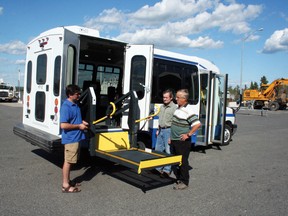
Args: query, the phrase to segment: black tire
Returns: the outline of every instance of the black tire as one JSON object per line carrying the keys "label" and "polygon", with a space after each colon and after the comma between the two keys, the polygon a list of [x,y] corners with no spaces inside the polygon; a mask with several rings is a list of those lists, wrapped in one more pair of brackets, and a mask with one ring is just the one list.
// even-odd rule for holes
{"label": "black tire", "polygon": [[271,111],[277,111],[279,108],[280,107],[278,102],[272,101],[274,102],[271,102],[269,106]]}
{"label": "black tire", "polygon": [[227,124],[225,124],[224,138],[222,146],[225,145],[229,145],[229,144],[232,139],[232,128]]}

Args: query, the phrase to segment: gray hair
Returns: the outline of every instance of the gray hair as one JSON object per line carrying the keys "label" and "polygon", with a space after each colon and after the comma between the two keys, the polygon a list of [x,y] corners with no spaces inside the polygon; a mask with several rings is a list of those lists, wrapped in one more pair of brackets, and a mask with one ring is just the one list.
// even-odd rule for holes
{"label": "gray hair", "polygon": [[181,94],[183,97],[184,98],[187,100],[189,99],[189,94],[188,89],[181,89],[177,91],[177,93],[181,93]]}

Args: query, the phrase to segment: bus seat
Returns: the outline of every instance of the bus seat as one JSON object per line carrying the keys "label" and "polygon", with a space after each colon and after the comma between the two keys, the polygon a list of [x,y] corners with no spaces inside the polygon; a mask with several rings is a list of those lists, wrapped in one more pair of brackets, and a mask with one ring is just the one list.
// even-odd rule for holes
{"label": "bus seat", "polygon": [[109,85],[107,94],[109,102],[111,102],[115,100],[116,92],[116,88],[112,86],[110,86]]}

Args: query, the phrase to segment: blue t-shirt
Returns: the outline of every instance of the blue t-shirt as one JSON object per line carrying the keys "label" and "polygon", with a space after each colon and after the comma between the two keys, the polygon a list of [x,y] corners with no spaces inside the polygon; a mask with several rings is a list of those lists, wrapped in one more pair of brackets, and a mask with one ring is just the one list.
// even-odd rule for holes
{"label": "blue t-shirt", "polygon": [[[81,112],[79,106],[76,104],[66,99],[63,103],[60,110],[60,123],[79,124],[83,123],[82,122]],[[78,129],[76,130],[68,130],[62,129],[62,144],[66,144],[78,142],[84,139],[85,139],[85,135],[83,131]]]}

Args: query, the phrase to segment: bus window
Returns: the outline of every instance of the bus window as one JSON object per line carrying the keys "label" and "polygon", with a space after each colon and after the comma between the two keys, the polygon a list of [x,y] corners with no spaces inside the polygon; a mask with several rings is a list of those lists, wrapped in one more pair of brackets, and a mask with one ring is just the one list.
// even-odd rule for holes
{"label": "bus window", "polygon": [[178,62],[155,58],[154,61],[153,76],[152,99],[152,103],[163,103],[162,96],[163,91],[168,90],[166,89],[171,89],[175,94],[177,90],[185,88],[188,89],[190,98],[189,99],[189,103],[195,104],[198,102],[199,94],[198,73],[198,69],[196,65],[186,64]]}
{"label": "bus window", "polygon": [[94,65],[88,64],[79,64],[78,71],[78,86],[84,91],[90,86],[86,86],[86,84],[85,83],[89,82],[87,81],[92,81],[89,83],[92,83],[93,77]]}
{"label": "bus window", "polygon": [[204,107],[206,107],[207,101],[207,92],[208,88],[207,90],[208,84],[208,74],[201,74],[200,79],[201,88],[200,90],[201,102]]}
{"label": "bus window", "polygon": [[55,59],[54,68],[54,77],[53,92],[55,96],[59,96],[60,82],[60,78],[61,62],[61,56],[57,56]]}
{"label": "bus window", "polygon": [[136,91],[139,100],[140,100],[144,97],[144,93],[145,89],[144,88],[145,84],[146,66],[146,58],[143,56],[135,56],[132,58],[131,65],[131,69],[130,86],[130,90]]}
{"label": "bus window", "polygon": [[199,80],[198,76],[199,77],[198,73],[193,73],[195,74],[191,74],[191,88],[193,89],[191,94],[190,97],[192,101],[195,101],[191,103],[193,104],[197,104],[199,100]]}
{"label": "bus window", "polygon": [[29,61],[27,65],[27,74],[26,89],[27,93],[30,93],[31,91],[31,86],[32,70],[32,61]]}
{"label": "bus window", "polygon": [[[97,69],[97,78],[96,76],[97,83],[100,83],[101,89],[101,90],[100,94],[103,95],[113,94],[115,97],[116,90],[119,85],[120,73],[120,68],[107,66],[98,66]],[[111,91],[113,90],[114,92]]]}
{"label": "bus window", "polygon": [[188,89],[189,95],[189,103],[192,104],[197,104],[199,100],[199,88],[198,75],[197,71],[198,71],[197,67],[195,66],[190,65],[191,67],[183,69],[185,74],[184,84],[183,88]]}
{"label": "bus window", "polygon": [[180,87],[181,89],[181,85],[182,79],[179,73],[175,72],[170,72],[166,71],[159,74],[159,90],[158,94],[161,94],[162,97],[163,90],[164,91],[167,89],[172,89],[175,94]]}
{"label": "bus window", "polygon": [[39,55],[37,59],[37,65],[36,76],[36,80],[37,84],[45,84],[46,82],[47,65],[47,55],[45,54],[41,54],[43,55]]}
{"label": "bus window", "polygon": [[70,84],[74,83],[75,79],[74,75],[75,67],[75,56],[76,54],[75,47],[71,45],[69,45],[67,52],[67,60],[66,77],[66,81],[65,86],[69,85]]}
{"label": "bus window", "polygon": [[45,116],[45,93],[43,92],[38,92],[36,93],[35,102],[35,110],[37,110],[37,112],[35,112],[35,118],[37,121],[44,122]]}

